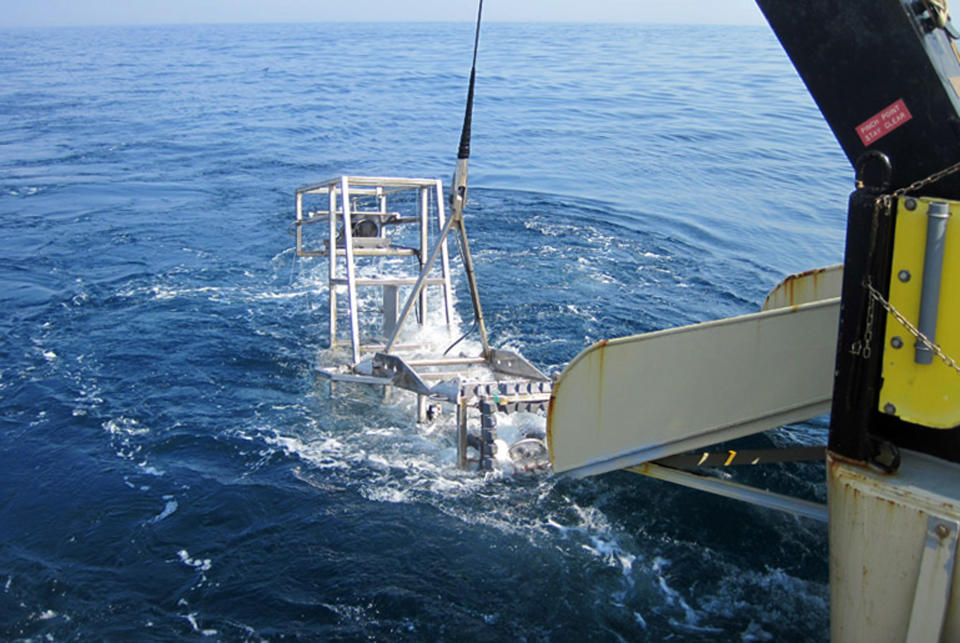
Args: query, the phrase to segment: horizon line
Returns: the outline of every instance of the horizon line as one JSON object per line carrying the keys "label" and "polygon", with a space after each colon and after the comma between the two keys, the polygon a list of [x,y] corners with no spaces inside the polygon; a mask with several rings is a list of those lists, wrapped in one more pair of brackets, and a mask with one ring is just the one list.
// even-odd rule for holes
{"label": "horizon line", "polygon": [[[150,22],[82,23],[38,23],[0,24],[0,29],[87,28],[137,27],[193,26],[206,26],[271,25],[353,24],[456,24],[473,25],[470,20],[387,19],[340,19],[338,20],[239,20],[233,21],[207,20]],[[657,20],[641,21],[605,20],[530,20],[508,19],[488,19],[483,24],[553,24],[616,25],[635,26],[642,25],[665,26],[744,27],[767,27],[763,22],[750,23],[742,22],[684,22]]]}

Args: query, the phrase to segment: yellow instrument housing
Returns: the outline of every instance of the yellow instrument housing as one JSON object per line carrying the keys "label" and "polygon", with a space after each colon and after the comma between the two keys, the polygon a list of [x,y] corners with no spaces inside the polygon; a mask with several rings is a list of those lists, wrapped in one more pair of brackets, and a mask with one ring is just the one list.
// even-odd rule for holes
{"label": "yellow instrument housing", "polygon": [[[957,359],[960,354],[960,202],[926,198],[901,198],[897,200],[895,232],[888,303],[916,327],[918,323],[923,279],[929,206],[931,202],[947,203],[951,217],[947,226],[935,342],[947,356]],[[951,429],[960,425],[960,373],[935,355],[931,364],[919,364],[914,361],[916,336],[892,314],[888,312],[883,354],[882,383],[878,405],[881,412],[894,415],[905,421],[932,428]]]}

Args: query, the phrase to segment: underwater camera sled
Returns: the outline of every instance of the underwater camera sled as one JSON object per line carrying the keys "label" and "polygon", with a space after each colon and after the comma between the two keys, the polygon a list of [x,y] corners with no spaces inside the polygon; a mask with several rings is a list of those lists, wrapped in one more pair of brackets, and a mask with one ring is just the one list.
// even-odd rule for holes
{"label": "underwater camera sled", "polygon": [[[542,428],[526,429],[510,445],[497,435],[497,414],[522,412],[545,413],[551,390],[551,379],[514,351],[492,348],[489,344],[460,206],[447,217],[442,182],[437,179],[343,176],[296,190],[296,254],[300,257],[327,257],[327,281],[329,297],[329,348],[332,356],[345,347],[348,360],[317,367],[317,374],[330,380],[396,388],[417,394],[419,422],[433,420],[445,404],[454,406],[457,420],[458,466],[489,470],[497,460],[524,471],[550,467]],[[474,314],[471,328],[457,340],[448,239],[455,229]],[[476,354],[447,354],[475,328],[483,348]],[[348,337],[340,336],[341,323],[349,329]]]}

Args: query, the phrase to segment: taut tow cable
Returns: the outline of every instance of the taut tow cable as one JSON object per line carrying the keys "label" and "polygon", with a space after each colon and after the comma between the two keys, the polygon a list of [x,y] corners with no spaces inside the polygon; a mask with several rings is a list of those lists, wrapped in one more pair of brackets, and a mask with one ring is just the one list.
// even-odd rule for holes
{"label": "taut tow cable", "polygon": [[483,0],[479,0],[473,54],[463,123],[458,150],[456,166],[451,185],[449,203],[451,214],[442,229],[438,240],[430,256],[422,267],[420,277],[414,287],[414,292],[401,313],[394,331],[386,345],[385,352],[390,352],[415,300],[419,295],[426,282],[426,276],[430,271],[449,232],[456,226],[463,264],[474,313],[474,319],[470,330],[446,350],[448,351],[472,331],[474,325],[478,328],[482,345],[484,358],[489,359],[492,353],[489,344],[479,296],[479,292],[472,259],[463,218],[463,212],[466,200],[474,92],[476,76],[476,65],[482,16]]}
{"label": "taut tow cable", "polygon": [[482,16],[483,0],[479,0],[474,42],[474,47],[463,122],[458,150],[456,166],[451,185],[450,199],[451,219],[458,227],[460,247],[474,314],[474,324],[479,330],[485,358],[490,356],[490,351],[475,274],[464,222],[462,217],[466,201],[472,120],[472,114],[476,75],[476,65]]}

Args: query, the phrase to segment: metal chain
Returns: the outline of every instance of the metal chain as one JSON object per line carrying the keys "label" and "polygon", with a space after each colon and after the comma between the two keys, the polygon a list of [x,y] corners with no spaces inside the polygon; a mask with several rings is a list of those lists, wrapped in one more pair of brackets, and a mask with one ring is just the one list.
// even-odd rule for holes
{"label": "metal chain", "polygon": [[960,364],[953,358],[945,354],[941,347],[932,341],[927,337],[899,311],[883,297],[883,295],[868,281],[863,283],[870,295],[871,302],[867,317],[872,317],[873,302],[877,302],[915,337],[919,341],[936,354],[945,365],[953,370],[960,376]]}
{"label": "metal chain", "polygon": [[862,357],[866,360],[870,359],[872,352],[872,348],[874,317],[874,311],[875,307],[872,297],[868,305],[866,323],[866,327],[863,340],[864,344],[861,353]]}
{"label": "metal chain", "polygon": [[894,191],[891,196],[896,197],[902,196],[907,193],[915,191],[925,186],[938,181],[960,170],[960,161],[927,177],[917,181],[907,186]]}
{"label": "metal chain", "polygon": [[875,203],[875,213],[880,213],[889,214],[894,199],[915,191],[955,173],[960,171],[960,162],[958,162],[923,179],[918,180],[907,186],[900,188],[889,194],[882,194],[877,197]]}
{"label": "metal chain", "polygon": [[854,342],[850,352],[854,355],[860,356],[865,360],[869,360],[872,355],[873,323],[874,325],[874,301],[871,296],[867,308],[867,314],[865,328],[863,338]]}
{"label": "metal chain", "polygon": [[[957,361],[945,354],[940,347],[928,338],[887,301],[868,279],[864,284],[870,295],[870,301],[867,311],[866,329],[862,340],[858,340],[851,346],[851,353],[869,359],[871,355],[871,348],[874,307],[874,302],[877,302],[915,337],[937,355],[948,367],[960,374],[960,366]],[[950,166],[888,194],[880,194],[875,201],[873,228],[872,233],[876,233],[880,213],[890,215],[894,199],[915,191],[960,171],[960,161]],[[870,243],[876,242],[874,237]]]}

